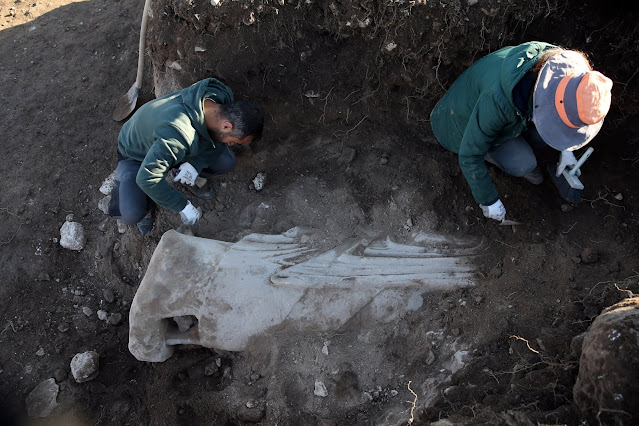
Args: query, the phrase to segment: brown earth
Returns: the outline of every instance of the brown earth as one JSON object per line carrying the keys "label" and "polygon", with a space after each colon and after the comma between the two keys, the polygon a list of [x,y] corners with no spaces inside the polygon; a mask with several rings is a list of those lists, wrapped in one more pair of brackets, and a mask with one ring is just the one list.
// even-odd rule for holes
{"label": "brown earth", "polygon": [[[187,347],[162,364],[139,363],[127,352],[127,320],[117,327],[95,318],[98,308],[126,316],[133,296],[161,234],[180,225],[177,215],[160,210],[153,234],[142,238],[133,227],[119,234],[116,223],[97,209],[100,185],[116,166],[115,147],[120,124],[109,119],[115,102],[134,82],[142,1],[0,1],[0,93],[4,102],[0,195],[0,408],[7,422],[25,418],[25,398],[39,382],[55,376],[61,391],[52,418],[75,424],[350,424],[407,424],[427,424],[444,418],[459,424],[546,424],[612,421],[612,413],[580,413],[573,405],[572,391],[579,365],[570,343],[606,307],[639,290],[638,228],[637,141],[637,10],[616,10],[603,2],[457,2],[230,2],[214,9],[208,1],[154,1],[141,103],[165,91],[214,75],[234,89],[237,98],[260,101],[268,115],[265,136],[259,143],[238,150],[238,169],[216,181],[217,199],[196,203],[206,212],[196,233],[203,237],[233,242],[249,232],[278,233],[297,225],[319,228],[328,247],[348,239],[384,235],[403,242],[415,231],[475,239],[482,250],[477,259],[477,284],[473,288],[428,294],[421,309],[386,326],[293,336],[273,336],[238,354]],[[596,67],[614,80],[614,104],[603,131],[591,144],[596,150],[583,169],[584,203],[568,210],[548,180],[538,187],[490,170],[511,217],[525,223],[518,227],[502,227],[482,218],[453,156],[436,144],[427,121],[430,108],[467,64],[498,47],[535,38],[587,51]],[[94,381],[78,384],[69,374],[69,362],[76,353],[89,350],[100,353],[100,373]],[[60,228],[69,213],[86,228],[87,244],[79,253],[59,246]],[[323,377],[330,396],[321,399],[313,395],[313,380]],[[265,189],[257,193],[249,184],[259,171],[268,173]],[[451,374],[450,357],[464,349],[464,367]],[[203,375],[204,367],[219,358],[219,374]],[[103,290],[116,294],[112,303]],[[329,356],[320,352],[328,341]]]}

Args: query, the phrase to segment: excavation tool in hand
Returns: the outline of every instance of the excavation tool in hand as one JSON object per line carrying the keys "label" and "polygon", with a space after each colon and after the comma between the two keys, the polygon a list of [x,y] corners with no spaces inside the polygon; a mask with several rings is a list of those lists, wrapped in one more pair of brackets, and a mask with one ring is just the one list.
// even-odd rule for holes
{"label": "excavation tool in hand", "polygon": [[553,165],[549,165],[549,172],[561,196],[568,201],[572,203],[578,203],[582,201],[581,196],[581,190],[583,190],[584,186],[577,175],[578,170],[583,164],[587,160],[594,150],[592,147],[589,147],[574,165],[566,167],[560,176],[556,176],[552,169]]}
{"label": "excavation tool in hand", "polygon": [[121,97],[118,100],[112,114],[112,118],[116,121],[121,121],[128,117],[130,113],[134,110],[137,103],[138,96],[141,86],[144,67],[145,45],[145,40],[148,18],[148,11],[150,4],[150,0],[145,0],[144,8],[142,18],[140,34],[138,62],[137,76],[136,80],[127,93]]}

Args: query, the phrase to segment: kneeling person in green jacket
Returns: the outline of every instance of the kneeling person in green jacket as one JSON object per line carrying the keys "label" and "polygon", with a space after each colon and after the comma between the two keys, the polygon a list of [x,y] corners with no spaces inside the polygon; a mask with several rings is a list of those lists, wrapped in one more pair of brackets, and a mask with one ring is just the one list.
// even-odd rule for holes
{"label": "kneeling person in green jacket", "polygon": [[200,217],[200,213],[192,203],[166,181],[166,177],[171,169],[177,168],[173,181],[186,184],[194,195],[201,198],[211,198],[215,193],[209,183],[202,188],[193,185],[199,175],[206,177],[230,172],[235,168],[236,158],[230,146],[237,144],[244,144],[260,138],[263,130],[263,111],[257,104],[250,102],[235,102],[231,89],[215,79],[209,78],[196,83],[189,87],[149,102],[140,107],[123,126],[118,137],[118,165],[115,172],[115,185],[109,210],[110,215],[119,218],[126,224],[136,224],[142,234],[148,234],[153,228],[155,204],[180,214],[183,223],[194,224]]}
{"label": "kneeling person in green jacket", "polygon": [[532,148],[550,147],[560,152],[557,168],[553,172],[559,177],[564,169],[577,163],[573,151],[586,145],[597,134],[610,107],[612,81],[599,72],[594,71],[582,53],[541,42],[530,42],[515,46],[505,47],[484,57],[469,67],[455,82],[433,109],[430,118],[434,134],[443,147],[458,154],[460,167],[469,185],[474,198],[486,217],[500,221],[505,219],[506,211],[497,191],[489,176],[485,161],[494,164],[508,174],[526,179],[533,184],[539,184],[544,180]]}

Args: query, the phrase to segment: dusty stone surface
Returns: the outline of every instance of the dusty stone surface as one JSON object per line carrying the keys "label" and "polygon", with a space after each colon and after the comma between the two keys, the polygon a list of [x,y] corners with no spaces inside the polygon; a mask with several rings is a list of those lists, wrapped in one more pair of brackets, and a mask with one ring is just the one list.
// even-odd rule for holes
{"label": "dusty stone surface", "polygon": [[575,403],[584,414],[610,424],[626,424],[639,416],[639,297],[627,299],[604,310],[595,320],[585,335],[579,361],[579,373],[573,391]]}
{"label": "dusty stone surface", "polygon": [[25,401],[27,412],[30,417],[48,417],[57,405],[57,401],[56,401],[59,391],[59,387],[56,383],[54,377],[41,382],[30,392]]}
{"label": "dusty stone surface", "polygon": [[[164,361],[173,353],[175,344],[199,345],[214,349],[237,351],[245,350],[251,340],[275,333],[295,333],[311,331],[337,331],[350,321],[362,328],[374,327],[380,323],[388,323],[423,306],[422,294],[429,291],[458,288],[473,285],[473,270],[469,263],[475,250],[473,241],[463,245],[435,235],[418,234],[413,245],[398,244],[388,239],[350,242],[331,250],[323,251],[313,245],[314,236],[311,230],[294,228],[280,235],[251,234],[234,244],[183,235],[174,231],[167,232],[160,241],[133,301],[130,313],[129,351],[141,361]],[[197,320],[195,324],[185,321],[192,317]]]}
{"label": "dusty stone surface", "polygon": [[99,373],[99,354],[94,351],[88,351],[86,352],[76,354],[71,361],[70,366],[71,372],[76,382],[83,383],[94,379]]}
{"label": "dusty stone surface", "polygon": [[71,221],[65,221],[65,222],[60,229],[60,245],[65,248],[72,250],[79,251],[83,249],[85,244],[85,236],[84,227],[80,223]]}

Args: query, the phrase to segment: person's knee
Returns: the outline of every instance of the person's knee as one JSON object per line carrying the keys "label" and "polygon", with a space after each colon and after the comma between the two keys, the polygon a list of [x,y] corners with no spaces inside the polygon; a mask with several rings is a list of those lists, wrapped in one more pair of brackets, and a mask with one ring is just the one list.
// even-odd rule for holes
{"label": "person's knee", "polygon": [[120,220],[128,225],[134,225],[144,218],[147,213],[146,206],[128,205],[124,205],[120,204]]}

